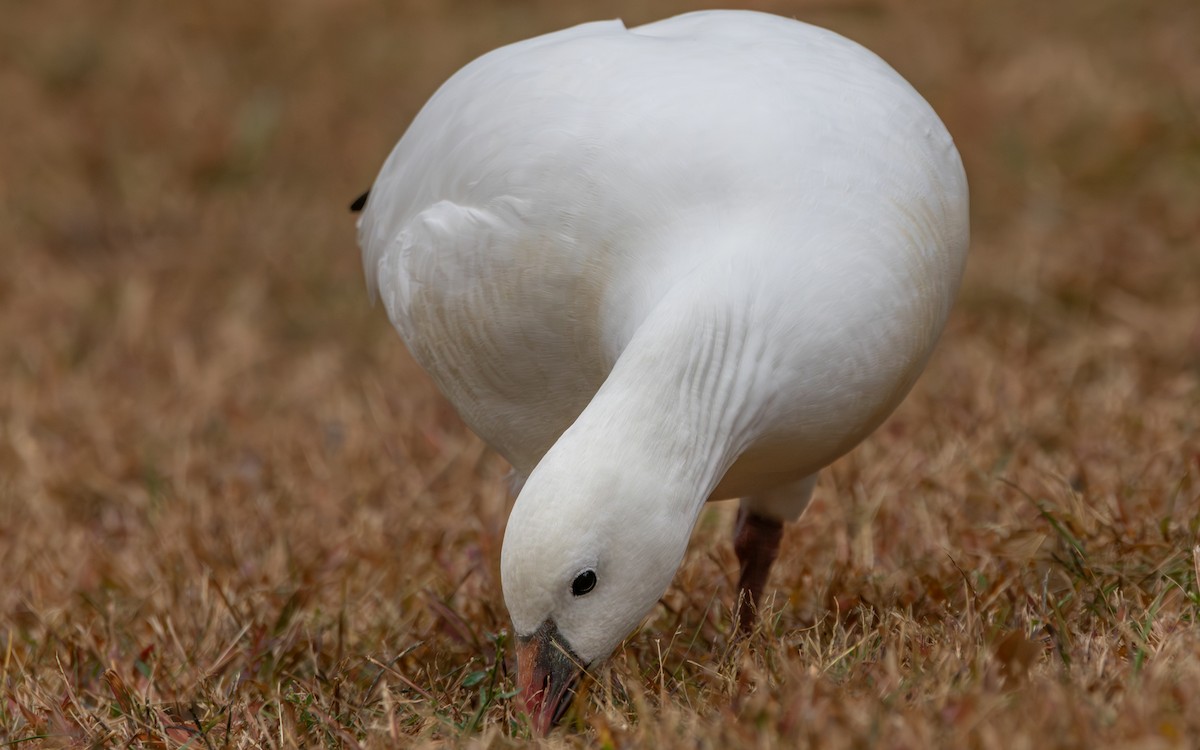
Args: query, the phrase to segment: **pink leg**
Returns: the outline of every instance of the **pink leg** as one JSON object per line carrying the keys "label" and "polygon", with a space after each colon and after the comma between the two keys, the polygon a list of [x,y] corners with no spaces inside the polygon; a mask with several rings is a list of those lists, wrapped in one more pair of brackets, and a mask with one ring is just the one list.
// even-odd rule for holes
{"label": "pink leg", "polygon": [[748,634],[753,628],[764,589],[773,563],[777,556],[782,534],[782,522],[750,511],[743,505],[740,509],[735,531],[734,548],[740,562],[741,571],[738,583],[738,618],[740,632]]}

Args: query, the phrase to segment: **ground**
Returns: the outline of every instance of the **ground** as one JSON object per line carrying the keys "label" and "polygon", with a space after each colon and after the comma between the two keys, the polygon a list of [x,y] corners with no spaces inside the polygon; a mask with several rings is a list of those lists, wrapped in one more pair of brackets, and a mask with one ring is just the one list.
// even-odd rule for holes
{"label": "ground", "polygon": [[[632,25],[694,7],[675,2],[285,0],[185,2],[48,0],[0,4],[0,585],[0,746],[298,747],[523,746],[529,734],[513,703],[512,645],[497,572],[507,508],[505,465],[464,428],[366,297],[348,204],[366,186],[418,107],[455,68],[495,45],[592,18],[621,16]],[[973,236],[968,276],[939,350],[908,400],[874,436],[823,474],[810,512],[786,534],[765,624],[745,643],[732,639],[732,507],[705,511],[680,574],[645,626],[624,643],[548,744],[578,747],[1170,748],[1200,743],[1200,551],[1200,5],[1191,0],[1125,1],[812,0],[753,5],[835,28],[879,52],[926,94],[958,142],[971,181]]]}

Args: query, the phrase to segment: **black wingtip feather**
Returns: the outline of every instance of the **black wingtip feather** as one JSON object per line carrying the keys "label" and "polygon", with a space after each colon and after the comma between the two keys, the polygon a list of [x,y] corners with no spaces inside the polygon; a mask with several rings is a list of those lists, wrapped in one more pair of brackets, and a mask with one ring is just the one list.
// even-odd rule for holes
{"label": "black wingtip feather", "polygon": [[350,205],[350,212],[361,212],[366,204],[370,191],[368,190],[354,200]]}

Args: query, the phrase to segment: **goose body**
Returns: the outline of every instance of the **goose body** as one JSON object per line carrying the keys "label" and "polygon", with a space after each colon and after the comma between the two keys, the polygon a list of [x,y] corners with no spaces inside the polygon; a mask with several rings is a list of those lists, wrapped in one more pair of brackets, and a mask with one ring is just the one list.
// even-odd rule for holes
{"label": "goose body", "polygon": [[410,350],[473,430],[507,459],[524,482],[510,518],[502,555],[505,595],[518,636],[534,646],[520,665],[529,703],[547,727],[560,711],[569,670],[544,656],[550,642],[582,667],[602,659],[646,615],[673,577],[704,501],[740,497],[751,513],[778,522],[795,518],[806,505],[816,472],[860,442],[892,411],[916,381],[944,325],[962,273],[968,241],[967,182],[953,141],[930,106],[888,65],[861,46],[823,29],[779,17],[744,11],[707,11],[628,29],[619,21],[591,23],[504,47],[473,61],[447,81],[423,108],[384,165],[366,203],[358,231],[368,282]]}

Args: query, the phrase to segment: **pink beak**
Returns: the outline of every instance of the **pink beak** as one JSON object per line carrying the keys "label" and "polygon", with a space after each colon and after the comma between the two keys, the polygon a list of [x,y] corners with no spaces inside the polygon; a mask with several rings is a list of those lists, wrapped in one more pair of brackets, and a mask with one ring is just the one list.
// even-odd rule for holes
{"label": "pink beak", "polygon": [[574,698],[576,686],[583,674],[583,665],[559,635],[557,628],[550,619],[531,635],[518,637],[517,656],[517,685],[520,696],[535,733],[544,737],[563,716]]}

